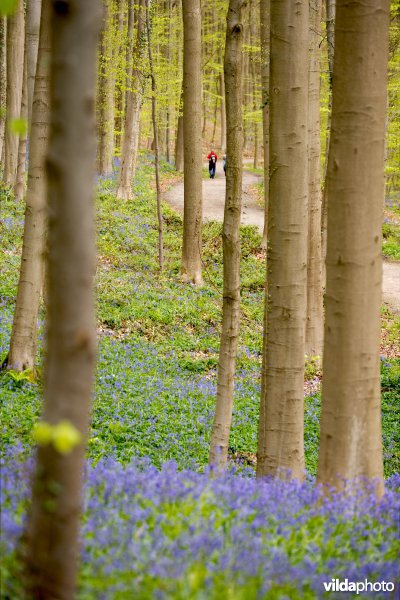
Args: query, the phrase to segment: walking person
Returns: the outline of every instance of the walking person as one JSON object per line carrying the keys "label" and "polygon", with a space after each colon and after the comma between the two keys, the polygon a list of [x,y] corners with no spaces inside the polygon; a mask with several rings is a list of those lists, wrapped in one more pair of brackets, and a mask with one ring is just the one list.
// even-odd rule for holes
{"label": "walking person", "polygon": [[226,158],[226,154],[224,154],[223,157],[223,168],[225,176],[226,176],[226,165],[227,163]]}
{"label": "walking person", "polygon": [[216,170],[216,165],[218,158],[216,154],[212,149],[211,151],[207,157],[207,158],[209,162],[209,171],[210,177],[212,180],[215,176]]}

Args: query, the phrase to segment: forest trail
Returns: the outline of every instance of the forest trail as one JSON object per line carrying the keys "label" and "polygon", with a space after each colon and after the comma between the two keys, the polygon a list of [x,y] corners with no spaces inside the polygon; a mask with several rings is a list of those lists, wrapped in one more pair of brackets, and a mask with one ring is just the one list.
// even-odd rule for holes
{"label": "forest trail", "polygon": [[[215,220],[223,222],[225,196],[225,177],[222,166],[222,161],[218,161],[217,166],[216,175],[214,179],[203,179],[203,219],[207,221]],[[241,224],[248,225],[255,225],[262,231],[264,218],[262,209],[260,208],[252,194],[249,193],[249,188],[255,184],[260,182],[262,178],[259,175],[243,170],[243,188],[242,209]],[[184,184],[181,182],[174,186],[165,194],[165,198],[168,203],[179,212],[183,214],[184,198]],[[208,162],[203,165],[208,167]]]}
{"label": "forest trail", "polygon": [[396,314],[400,314],[400,262],[391,262],[384,259],[383,266],[383,300]]}
{"label": "forest trail", "polygon": [[[210,220],[223,221],[225,194],[225,178],[222,166],[222,161],[218,161],[215,179],[203,179],[203,220]],[[257,226],[261,234],[263,230],[264,211],[257,203],[254,195],[249,192],[249,188],[261,181],[262,177],[243,169],[243,191],[241,224]],[[395,314],[400,314],[400,262],[391,262],[384,259],[383,264],[383,300]],[[183,214],[184,198],[184,184],[180,182],[172,187],[165,195],[166,201],[179,212]]]}

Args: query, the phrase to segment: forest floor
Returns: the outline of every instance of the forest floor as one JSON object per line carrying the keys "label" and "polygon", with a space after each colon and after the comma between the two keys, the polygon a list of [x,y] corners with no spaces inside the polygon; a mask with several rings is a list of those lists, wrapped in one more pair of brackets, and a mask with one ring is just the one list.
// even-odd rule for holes
{"label": "forest floor", "polygon": [[[225,186],[226,180],[222,168],[222,164],[217,164],[217,171],[215,179],[207,178],[203,180],[203,217],[205,221],[223,221],[225,197]],[[241,225],[255,225],[262,235],[264,223],[264,209],[260,206],[253,187],[262,182],[262,176],[244,169],[243,174],[243,191]],[[396,314],[400,314],[400,262],[394,262],[385,259],[383,263],[383,302]],[[184,185],[182,181],[172,186],[165,195],[166,201],[179,212],[183,214],[184,198]]]}
{"label": "forest floor", "polygon": [[[98,180],[96,204],[97,256],[96,280],[98,351],[96,378],[88,443],[81,541],[78,599],[87,600],[133,598],[168,600],[197,599],[230,600],[283,598],[317,600],[323,597],[323,586],[334,569],[336,578],[358,581],[381,579],[398,581],[398,516],[400,508],[400,459],[398,433],[400,398],[400,318],[383,308],[381,357],[382,423],[386,493],[380,502],[369,491],[355,490],[322,499],[313,483],[318,461],[321,375],[318,357],[308,357],[305,367],[304,439],[307,480],[303,483],[283,479],[256,481],[254,475],[257,441],[262,351],[264,272],[259,232],[251,225],[241,229],[242,319],[238,347],[235,393],[229,451],[229,473],[215,477],[205,477],[216,397],[223,282],[221,226],[222,214],[203,225],[204,286],[199,289],[180,280],[182,219],[178,211],[163,203],[165,264],[162,274],[158,269],[156,206],[153,156],[141,152],[132,201],[123,203],[115,197],[116,177]],[[44,310],[39,319],[38,369],[35,373],[6,371],[0,378],[0,500],[2,505],[0,535],[0,598],[22,598],[19,542],[30,497],[34,426],[42,414]],[[1,218],[0,281],[0,363],[8,353],[20,265],[25,205],[0,185]],[[247,218],[263,192],[253,175],[246,174],[244,204]],[[205,183],[206,204],[223,205],[225,180],[220,177]],[[163,188],[175,183],[178,176],[171,166],[160,163]],[[392,250],[400,255],[393,218],[386,226]]]}

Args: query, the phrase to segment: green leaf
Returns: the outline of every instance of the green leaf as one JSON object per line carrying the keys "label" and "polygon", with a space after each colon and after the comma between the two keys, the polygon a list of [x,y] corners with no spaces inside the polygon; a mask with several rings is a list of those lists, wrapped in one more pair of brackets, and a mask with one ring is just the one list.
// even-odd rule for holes
{"label": "green leaf", "polygon": [[6,16],[10,15],[15,11],[17,6],[18,0],[0,0],[0,12],[2,16]]}
{"label": "green leaf", "polygon": [[22,136],[26,134],[27,130],[27,123],[26,119],[19,118],[15,118],[10,121],[9,126],[9,130],[16,135]]}

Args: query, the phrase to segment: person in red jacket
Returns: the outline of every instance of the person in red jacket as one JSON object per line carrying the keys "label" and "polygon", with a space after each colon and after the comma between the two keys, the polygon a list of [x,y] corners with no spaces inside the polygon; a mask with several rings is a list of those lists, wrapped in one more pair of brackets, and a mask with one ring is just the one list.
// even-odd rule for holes
{"label": "person in red jacket", "polygon": [[216,165],[218,158],[218,157],[214,151],[212,150],[207,157],[207,158],[209,162],[209,171],[210,177],[212,180],[215,176],[216,170]]}

